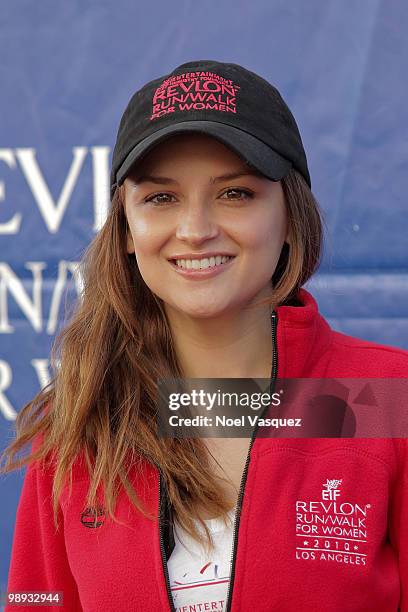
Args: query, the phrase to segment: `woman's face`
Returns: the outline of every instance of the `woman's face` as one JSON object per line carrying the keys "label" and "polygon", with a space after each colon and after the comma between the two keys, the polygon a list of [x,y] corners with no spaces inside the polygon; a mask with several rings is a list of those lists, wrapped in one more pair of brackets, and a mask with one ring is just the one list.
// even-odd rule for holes
{"label": "woman's face", "polygon": [[[174,136],[156,146],[137,167],[136,171],[124,181],[125,207],[129,228],[127,251],[135,254],[141,275],[151,291],[164,301],[165,305],[192,317],[214,317],[224,315],[229,311],[244,308],[258,299],[271,295],[271,279],[276,267],[283,244],[287,237],[287,215],[281,184],[268,179],[249,168],[235,153],[218,141],[203,134],[184,134]],[[227,255],[232,258],[218,266],[217,255]],[[183,260],[178,268],[175,259]],[[222,175],[242,174],[227,178]]]}

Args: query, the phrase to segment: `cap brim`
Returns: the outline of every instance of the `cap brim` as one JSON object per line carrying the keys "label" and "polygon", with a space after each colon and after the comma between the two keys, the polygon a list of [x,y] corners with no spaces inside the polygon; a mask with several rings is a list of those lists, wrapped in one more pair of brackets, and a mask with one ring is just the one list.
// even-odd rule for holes
{"label": "cap brim", "polygon": [[246,162],[248,162],[269,179],[277,181],[283,178],[289,171],[292,166],[291,162],[277,153],[262,141],[248,133],[231,125],[218,122],[194,120],[181,122],[164,128],[147,137],[132,149],[116,173],[116,185],[121,185],[134,164],[139,161],[159,143],[176,134],[187,133],[203,133],[215,138],[230,148]]}

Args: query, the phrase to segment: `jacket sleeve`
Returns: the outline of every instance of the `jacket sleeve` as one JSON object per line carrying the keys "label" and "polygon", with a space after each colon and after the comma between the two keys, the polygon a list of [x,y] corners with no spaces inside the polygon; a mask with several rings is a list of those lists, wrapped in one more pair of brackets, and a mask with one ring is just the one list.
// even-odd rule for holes
{"label": "jacket sleeve", "polygon": [[[44,591],[63,593],[63,606],[47,605],[46,610],[53,611],[82,612],[76,582],[71,572],[65,546],[63,515],[60,506],[58,510],[58,531],[55,527],[52,504],[52,469],[42,468],[36,463],[28,465],[17,509],[7,588],[7,593],[13,592]],[[5,612],[21,611],[38,609],[38,605],[22,605],[18,607],[7,604],[6,599]]]}
{"label": "jacket sleeve", "polygon": [[397,554],[399,570],[401,595],[400,606],[397,612],[408,612],[408,504],[408,462],[407,439],[396,439],[399,459],[399,473],[394,486],[390,511],[389,528],[390,540]]}

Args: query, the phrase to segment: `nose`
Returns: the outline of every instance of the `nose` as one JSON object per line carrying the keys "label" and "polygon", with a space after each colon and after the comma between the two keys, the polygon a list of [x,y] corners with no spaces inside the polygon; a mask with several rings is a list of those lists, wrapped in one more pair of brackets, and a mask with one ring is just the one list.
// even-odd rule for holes
{"label": "nose", "polygon": [[218,233],[217,225],[206,202],[199,202],[183,207],[180,213],[178,220],[176,232],[176,238],[191,243],[199,243],[216,237]]}

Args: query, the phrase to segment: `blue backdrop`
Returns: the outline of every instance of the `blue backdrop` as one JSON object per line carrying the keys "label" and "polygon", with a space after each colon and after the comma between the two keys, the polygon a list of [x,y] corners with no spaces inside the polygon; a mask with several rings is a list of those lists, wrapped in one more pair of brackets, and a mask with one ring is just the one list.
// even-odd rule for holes
{"label": "blue backdrop", "polygon": [[[148,2],[76,0],[65,3],[4,0],[0,25],[1,54],[0,223],[0,408],[2,449],[11,438],[15,414],[49,379],[49,351],[54,335],[63,321],[66,301],[75,298],[81,282],[76,272],[76,263],[105,218],[108,205],[108,171],[118,122],[130,95],[147,81],[164,74],[183,62],[198,59],[214,59],[239,63],[269,79],[282,93],[297,118],[308,157],[314,191],[325,213],[328,230],[326,253],[321,271],[309,285],[332,326],[345,333],[408,349],[408,202],[408,114],[406,70],[408,55],[408,3],[404,0],[362,0],[355,2],[332,0],[260,0],[251,3],[238,0],[196,2],[189,0]],[[24,471],[1,477],[2,504],[0,586],[5,590],[16,508]]]}

